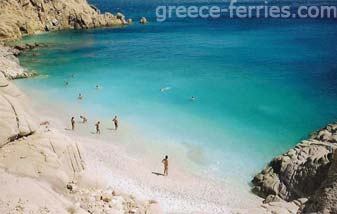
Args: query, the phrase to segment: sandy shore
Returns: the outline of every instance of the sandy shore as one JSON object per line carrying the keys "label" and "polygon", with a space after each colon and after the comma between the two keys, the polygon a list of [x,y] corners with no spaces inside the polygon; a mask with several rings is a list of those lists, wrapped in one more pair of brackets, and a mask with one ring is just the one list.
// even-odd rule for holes
{"label": "sandy shore", "polygon": [[[87,163],[99,174],[106,178],[109,185],[120,188],[120,191],[127,192],[136,196],[141,199],[153,199],[159,202],[165,213],[231,213],[232,210],[241,209],[252,209],[258,207],[262,200],[248,191],[249,188],[245,189],[232,183],[218,181],[209,176],[197,171],[196,169],[186,156],[187,149],[183,145],[169,144],[166,142],[158,142],[146,138],[136,131],[136,129],[122,121],[118,131],[113,130],[112,118],[96,118],[95,115],[86,115],[89,120],[87,124],[81,123],[79,117],[84,111],[81,107],[80,101],[75,99],[73,103],[52,103],[43,93],[31,90],[25,90],[28,97],[41,97],[38,99],[32,99],[33,106],[42,115],[41,119],[50,121],[51,127],[60,130],[77,142],[80,142],[86,152]],[[170,156],[170,169],[168,178],[153,173],[162,173],[163,167],[160,160],[167,154]],[[96,135],[94,124],[99,120],[102,122],[102,135]],[[70,118],[75,115],[77,122],[75,131],[70,131]],[[72,113],[70,109],[76,109],[77,114]]]}

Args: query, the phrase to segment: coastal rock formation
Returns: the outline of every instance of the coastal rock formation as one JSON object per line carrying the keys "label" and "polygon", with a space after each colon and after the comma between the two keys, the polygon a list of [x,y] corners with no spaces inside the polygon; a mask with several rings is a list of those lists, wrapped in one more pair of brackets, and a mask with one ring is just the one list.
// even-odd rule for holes
{"label": "coastal rock formation", "polygon": [[67,183],[76,180],[85,169],[85,164],[81,150],[78,144],[72,141],[72,140],[56,131],[47,131],[45,132],[41,131],[41,132],[13,141],[5,145],[0,151],[0,166],[10,173],[15,174],[42,179],[51,183],[54,188],[61,190],[65,187]]}
{"label": "coastal rock formation", "polygon": [[19,54],[18,50],[13,48],[2,46],[0,44],[0,73],[1,73],[8,79],[15,79],[31,77],[31,76],[37,75],[31,72],[28,72],[28,70],[21,67],[19,61],[15,56]]}
{"label": "coastal rock formation", "polygon": [[146,18],[144,17],[142,17],[139,22],[141,23],[139,24],[147,24],[148,22]]}
{"label": "coastal rock formation", "polygon": [[31,44],[19,44],[14,46],[11,50],[11,52],[15,55],[13,56],[18,56],[23,53],[27,51],[29,51],[33,50],[37,48],[40,48],[47,47],[47,45],[42,43],[33,43]]}
{"label": "coastal rock formation", "polygon": [[23,36],[35,34],[47,31],[51,31],[65,29],[83,29],[110,26],[124,25],[128,24],[123,15],[119,13],[116,16],[110,13],[100,14],[100,11],[95,7],[88,4],[86,0],[55,0],[51,1],[41,0],[0,0],[0,42],[18,40]]}
{"label": "coastal rock formation", "polygon": [[333,123],[318,131],[312,134],[308,140],[304,140],[295,147],[284,154],[272,160],[266,168],[260,173],[255,176],[252,182],[254,186],[252,191],[260,196],[265,198],[271,195],[277,196],[286,201],[292,201],[301,198],[311,198],[305,205],[305,210],[317,212],[325,209],[336,210],[337,206],[336,199],[336,195],[332,195],[337,192],[337,178],[336,174],[337,168],[336,160],[337,142],[337,123]]}
{"label": "coastal rock formation", "polygon": [[305,205],[304,210],[303,208],[303,213],[318,213],[322,214],[329,213],[337,213],[337,152],[335,152],[334,155],[333,160],[331,164],[327,179],[324,181],[318,190],[309,200]]}
{"label": "coastal rock formation", "polygon": [[29,107],[27,100],[23,94],[11,83],[7,80],[4,74],[0,71],[0,135],[0,147],[1,147],[9,142],[22,137],[27,136],[34,133],[39,127],[39,120],[35,119],[37,118],[35,114]]}

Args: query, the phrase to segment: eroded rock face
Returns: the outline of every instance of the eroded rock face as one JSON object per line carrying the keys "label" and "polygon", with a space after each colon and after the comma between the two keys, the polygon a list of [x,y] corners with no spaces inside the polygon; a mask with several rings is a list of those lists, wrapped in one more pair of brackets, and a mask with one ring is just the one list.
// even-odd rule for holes
{"label": "eroded rock face", "polygon": [[304,210],[303,208],[303,213],[319,213],[323,214],[328,213],[337,213],[337,151],[334,152],[334,157],[330,168],[329,171],[327,179],[324,181],[319,189],[309,200],[305,205]]}
{"label": "eroded rock face", "polygon": [[26,98],[13,84],[8,81],[2,72],[0,72],[0,135],[0,147],[1,147],[11,141],[24,136],[27,136],[35,132],[39,127],[39,121],[34,112],[30,108]]}
{"label": "eroded rock face", "polygon": [[252,182],[254,186],[252,191],[260,196],[266,198],[271,195],[277,196],[286,201],[292,201],[301,198],[311,198],[308,203],[307,210],[315,211],[327,209],[332,210],[337,208],[331,208],[330,204],[337,206],[336,200],[337,186],[337,158],[333,155],[337,147],[337,123],[334,123],[312,134],[310,138],[298,144],[295,148],[290,150],[286,153],[272,160],[264,170],[255,176]]}
{"label": "eroded rock face", "polygon": [[123,15],[119,14],[115,16],[110,13],[100,14],[100,11],[96,8],[88,4],[86,0],[55,0],[51,1],[41,0],[0,0],[0,41],[7,41],[18,40],[24,35],[30,35],[46,31],[50,31],[64,29],[82,29],[116,25],[123,25],[128,24]]}
{"label": "eroded rock face", "polygon": [[78,144],[67,137],[55,131],[42,132],[42,131],[29,136],[21,138],[18,140],[6,144],[0,151],[0,165],[8,172],[15,174],[31,177],[42,178],[52,184],[55,188],[64,189],[67,183],[74,180],[85,168],[85,164],[81,150]]}

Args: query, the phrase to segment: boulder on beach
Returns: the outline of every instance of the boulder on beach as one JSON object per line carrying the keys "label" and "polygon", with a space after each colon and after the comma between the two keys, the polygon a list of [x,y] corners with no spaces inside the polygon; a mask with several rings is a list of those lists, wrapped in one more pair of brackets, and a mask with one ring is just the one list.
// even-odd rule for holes
{"label": "boulder on beach", "polygon": [[141,23],[139,24],[147,24],[148,22],[146,18],[144,17],[142,17],[139,22]]}

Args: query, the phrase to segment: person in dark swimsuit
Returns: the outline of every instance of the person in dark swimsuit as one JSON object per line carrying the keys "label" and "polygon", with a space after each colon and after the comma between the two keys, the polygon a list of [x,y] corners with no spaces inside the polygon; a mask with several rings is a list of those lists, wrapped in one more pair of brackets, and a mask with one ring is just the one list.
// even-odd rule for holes
{"label": "person in dark swimsuit", "polygon": [[100,134],[101,133],[100,130],[100,121],[99,121],[95,124],[96,128],[96,134]]}
{"label": "person in dark swimsuit", "polygon": [[71,119],[71,125],[73,132],[75,128],[75,120],[73,116]]}
{"label": "person in dark swimsuit", "polygon": [[118,121],[117,116],[115,116],[112,121],[113,121],[115,128],[116,131],[118,128]]}

